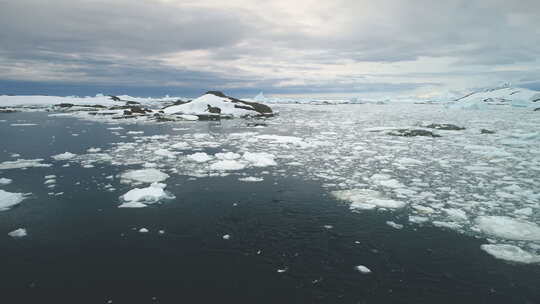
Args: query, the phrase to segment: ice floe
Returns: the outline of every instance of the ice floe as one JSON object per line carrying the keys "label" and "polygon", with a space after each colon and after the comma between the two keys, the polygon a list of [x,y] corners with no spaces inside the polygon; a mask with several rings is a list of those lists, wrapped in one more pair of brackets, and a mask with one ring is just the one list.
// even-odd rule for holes
{"label": "ice floe", "polygon": [[160,183],[152,183],[149,187],[143,188],[136,188],[129,191],[120,197],[125,202],[118,207],[121,208],[132,208],[143,207],[142,205],[134,203],[141,203],[147,205],[156,203],[161,200],[166,199],[172,199],[175,197],[173,195],[165,191],[164,189],[167,185]]}
{"label": "ice floe", "polygon": [[49,167],[53,166],[50,164],[42,163],[44,159],[18,159],[14,161],[7,161],[0,163],[0,170],[5,169],[3,170],[12,169],[16,169],[37,168]]}
{"label": "ice floe", "polygon": [[0,211],[4,211],[8,210],[12,207],[19,204],[20,203],[25,199],[26,195],[22,193],[13,193],[2,190],[0,190]]}
{"label": "ice floe", "polygon": [[535,254],[524,250],[519,247],[513,245],[505,244],[485,244],[481,245],[481,249],[485,251],[489,254],[496,258],[512,262],[523,263],[529,264],[530,263],[540,263],[540,255]]}
{"label": "ice floe", "polygon": [[372,190],[366,189],[352,189],[350,190],[343,190],[333,191],[332,193],[337,199],[345,201],[350,203],[350,209],[355,210],[367,210],[377,208],[388,208],[392,209],[399,208],[406,206],[405,202],[395,200],[386,198],[380,192]]}
{"label": "ice floe", "polygon": [[193,161],[198,163],[202,163],[207,162],[213,159],[213,157],[203,152],[198,152],[193,154],[187,155],[187,158]]}
{"label": "ice floe", "polygon": [[27,230],[24,228],[19,228],[15,230],[8,233],[9,236],[15,238],[19,238],[26,237],[27,235]]}
{"label": "ice floe", "polygon": [[52,158],[58,161],[67,160],[73,159],[73,158],[77,156],[76,154],[69,152],[65,152],[63,153],[51,156],[51,158]]}
{"label": "ice floe", "polygon": [[148,169],[130,170],[121,174],[120,176],[121,182],[126,183],[149,183],[162,182],[169,178],[169,175],[157,169],[150,168]]}
{"label": "ice floe", "polygon": [[0,185],[7,185],[12,183],[12,179],[6,178],[0,178]]}
{"label": "ice floe", "polygon": [[513,240],[536,241],[540,241],[540,226],[534,223],[519,219],[515,219],[507,216],[481,216],[475,219],[475,221],[480,230],[487,234],[504,239]]}
{"label": "ice floe", "polygon": [[359,265],[354,267],[357,271],[364,274],[368,274],[372,272],[369,268],[363,265]]}

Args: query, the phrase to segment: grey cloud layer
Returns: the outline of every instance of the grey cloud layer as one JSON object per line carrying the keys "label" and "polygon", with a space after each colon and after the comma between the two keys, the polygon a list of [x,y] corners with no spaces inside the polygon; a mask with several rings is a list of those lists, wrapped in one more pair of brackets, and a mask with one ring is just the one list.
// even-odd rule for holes
{"label": "grey cloud layer", "polygon": [[[310,11],[307,20],[295,20],[292,10],[303,11],[294,4],[277,9],[269,5],[260,10],[257,2],[246,1],[234,6],[221,1],[199,5],[182,1],[100,1],[90,0],[76,1],[0,0],[0,80],[22,80],[97,83],[158,86],[164,84],[182,87],[262,88],[277,92],[319,91],[324,92],[371,90],[405,91],[424,86],[438,87],[449,77],[466,77],[475,71],[485,73],[487,68],[510,66],[503,71],[493,71],[495,81],[510,75],[514,79],[526,79],[531,83],[540,78],[540,67],[537,55],[540,51],[540,1],[523,0],[516,3],[500,0],[478,1],[431,1],[421,0],[399,1],[333,1],[323,9]],[[422,77],[411,74],[410,67],[429,68],[429,63],[423,58],[448,58],[450,66],[463,71],[433,70]],[[353,76],[364,73],[347,64],[370,63],[380,64],[381,75],[371,74],[372,81]],[[397,75],[391,66],[408,61],[409,70]],[[196,65],[188,55],[190,51],[203,52]],[[385,84],[386,74],[393,74],[393,80]],[[525,70],[511,65],[526,65]],[[167,61],[172,56],[176,59]]]}

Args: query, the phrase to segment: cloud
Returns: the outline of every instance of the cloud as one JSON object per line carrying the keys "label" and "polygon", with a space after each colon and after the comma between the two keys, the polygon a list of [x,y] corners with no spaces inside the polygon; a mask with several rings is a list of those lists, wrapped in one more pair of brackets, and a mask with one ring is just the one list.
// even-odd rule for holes
{"label": "cloud", "polygon": [[209,88],[226,88],[243,92],[260,89],[273,93],[356,93],[384,90],[418,95],[423,90],[480,87],[508,81],[518,84],[536,83],[540,76],[540,63],[537,55],[540,50],[540,21],[536,14],[540,9],[539,1],[524,0],[517,3],[499,0],[481,1],[432,1],[422,0],[400,1],[380,0],[376,1],[340,0],[323,2],[314,0],[253,2],[246,0],[215,1],[211,0],[146,0],[136,1],[120,0],[42,1],[36,0],[0,1],[0,79],[6,82],[86,84],[123,87],[176,88],[192,92]]}

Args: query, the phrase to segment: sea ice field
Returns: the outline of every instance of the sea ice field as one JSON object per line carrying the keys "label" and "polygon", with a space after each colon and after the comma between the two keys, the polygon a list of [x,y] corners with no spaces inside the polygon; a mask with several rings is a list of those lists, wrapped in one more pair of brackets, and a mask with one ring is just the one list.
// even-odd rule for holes
{"label": "sea ice field", "polygon": [[[276,116],[264,118],[240,118],[211,121],[184,120],[160,122],[142,118],[119,119],[79,112],[32,110],[0,114],[0,259],[2,294],[11,303],[176,303],[199,298],[199,302],[260,303],[540,303],[540,114],[527,108],[495,106],[479,109],[467,109],[435,104],[271,104]],[[410,129],[427,136],[408,136]],[[460,128],[445,128],[446,123]]]}

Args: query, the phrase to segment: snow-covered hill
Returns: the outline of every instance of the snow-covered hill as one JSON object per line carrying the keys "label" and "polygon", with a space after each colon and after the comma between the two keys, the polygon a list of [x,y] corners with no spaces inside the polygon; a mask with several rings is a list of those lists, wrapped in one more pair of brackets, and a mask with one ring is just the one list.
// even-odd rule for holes
{"label": "snow-covered hill", "polygon": [[485,108],[491,105],[507,105],[517,107],[540,107],[540,92],[522,88],[502,87],[469,94],[456,100],[451,105],[452,108],[475,109]]}
{"label": "snow-covered hill", "polygon": [[210,91],[205,94],[191,101],[182,103],[164,108],[163,111],[166,114],[210,115],[226,115],[238,117],[253,116],[271,116],[273,113],[271,108],[261,103],[244,101],[231,97],[227,96],[220,92],[216,91]]}

